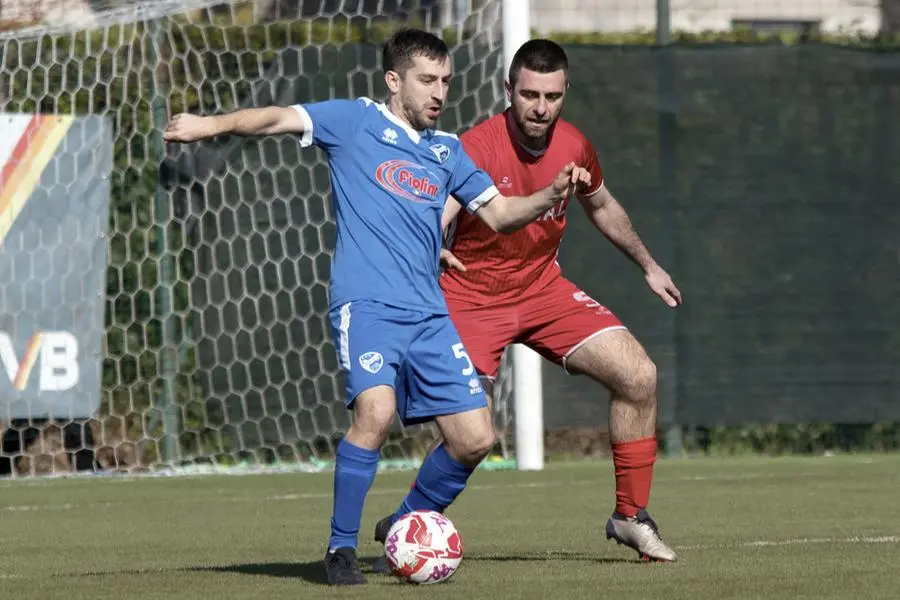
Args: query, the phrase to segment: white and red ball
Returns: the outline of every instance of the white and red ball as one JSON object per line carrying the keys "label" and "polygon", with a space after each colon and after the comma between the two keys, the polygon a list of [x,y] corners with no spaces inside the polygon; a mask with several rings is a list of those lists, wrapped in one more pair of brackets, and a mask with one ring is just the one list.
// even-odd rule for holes
{"label": "white and red ball", "polygon": [[447,580],[456,572],[463,557],[463,546],[459,532],[447,517],[437,512],[424,510],[409,513],[398,519],[388,532],[385,547],[385,556],[388,564],[395,575],[411,583],[429,584]]}

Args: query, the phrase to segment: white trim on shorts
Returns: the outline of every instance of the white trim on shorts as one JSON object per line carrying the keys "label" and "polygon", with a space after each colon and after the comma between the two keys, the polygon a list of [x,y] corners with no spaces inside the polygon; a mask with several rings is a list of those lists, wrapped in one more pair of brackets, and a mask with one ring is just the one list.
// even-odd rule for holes
{"label": "white trim on shorts", "polygon": [[339,336],[340,358],[341,366],[347,371],[351,370],[352,365],[351,362],[349,344],[349,331],[351,320],[351,301],[341,306],[340,311]]}
{"label": "white trim on shorts", "polygon": [[567,374],[571,374],[568,370],[566,364],[568,358],[579,349],[592,339],[605,332],[617,330],[627,330],[626,325],[616,325],[601,329],[596,331],[579,342],[569,349],[562,358],[561,363],[562,368]]}

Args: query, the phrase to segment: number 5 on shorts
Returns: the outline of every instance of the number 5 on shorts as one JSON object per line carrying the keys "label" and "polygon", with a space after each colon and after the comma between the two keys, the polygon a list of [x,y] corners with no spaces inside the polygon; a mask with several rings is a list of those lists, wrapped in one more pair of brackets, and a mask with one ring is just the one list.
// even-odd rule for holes
{"label": "number 5 on shorts", "polygon": [[452,349],[456,358],[465,360],[468,366],[461,371],[462,375],[469,376],[474,373],[474,366],[462,343],[457,343],[452,346]]}

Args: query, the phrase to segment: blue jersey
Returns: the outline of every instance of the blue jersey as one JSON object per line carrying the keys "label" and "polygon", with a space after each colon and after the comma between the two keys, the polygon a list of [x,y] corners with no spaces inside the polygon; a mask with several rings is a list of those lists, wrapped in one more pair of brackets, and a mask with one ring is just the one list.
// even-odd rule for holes
{"label": "blue jersey", "polygon": [[389,111],[386,105],[365,98],[354,100],[334,100],[294,106],[305,123],[301,146],[314,144],[327,152],[336,225],[336,246],[332,262],[329,304],[332,309],[356,300],[376,301],[390,306],[436,314],[447,314],[447,306],[438,283],[442,235],[440,223],[444,204],[450,194],[472,213],[498,193],[489,176],[474,165],[455,135],[435,130],[416,131]]}

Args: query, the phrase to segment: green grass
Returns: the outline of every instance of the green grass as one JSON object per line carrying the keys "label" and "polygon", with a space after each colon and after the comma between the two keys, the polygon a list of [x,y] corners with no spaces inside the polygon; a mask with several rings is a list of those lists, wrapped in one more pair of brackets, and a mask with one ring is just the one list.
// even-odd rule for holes
{"label": "green grass", "polygon": [[[322,585],[321,557],[330,514],[330,474],[183,477],[179,478],[31,480],[0,482],[0,588],[3,598],[26,599],[177,598],[181,600],[240,598],[412,598],[617,598],[664,598],[668,600],[717,598],[895,598],[900,585],[900,478],[900,455],[815,458],[662,460],[657,467],[651,507],[666,539],[680,552],[681,562],[665,566],[639,563],[635,554],[606,541],[601,533],[613,499],[612,467],[608,462],[551,464],[544,472],[479,472],[449,515],[463,535],[467,553],[459,573],[448,583],[422,588],[373,574],[366,589],[332,589]],[[373,523],[400,501],[413,474],[384,472],[373,487],[364,517],[360,554],[369,563],[380,551],[370,539]]]}

